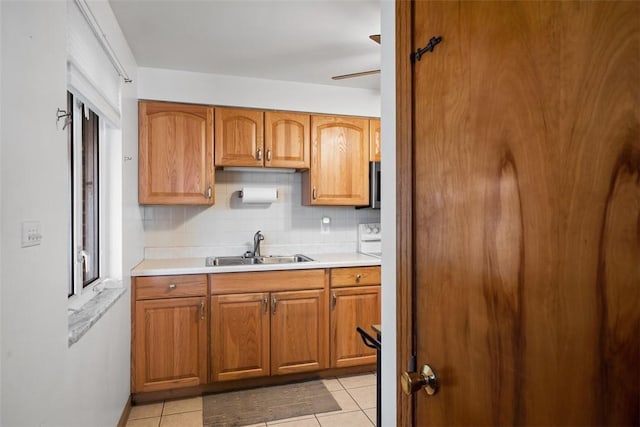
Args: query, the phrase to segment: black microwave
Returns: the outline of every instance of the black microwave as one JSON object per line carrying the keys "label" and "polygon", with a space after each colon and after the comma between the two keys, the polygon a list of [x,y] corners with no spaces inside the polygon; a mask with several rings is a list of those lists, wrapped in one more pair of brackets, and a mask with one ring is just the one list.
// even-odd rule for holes
{"label": "black microwave", "polygon": [[380,209],[381,201],[381,162],[369,162],[369,206],[359,206],[356,208],[363,208]]}

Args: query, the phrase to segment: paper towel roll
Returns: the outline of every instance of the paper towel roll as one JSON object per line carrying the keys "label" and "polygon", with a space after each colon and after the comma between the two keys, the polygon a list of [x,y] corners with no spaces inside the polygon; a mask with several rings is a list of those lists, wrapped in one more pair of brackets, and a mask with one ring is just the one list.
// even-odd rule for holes
{"label": "paper towel roll", "polygon": [[241,192],[242,203],[271,203],[277,200],[278,193],[277,192],[277,188],[273,187],[263,188],[265,187],[244,187]]}

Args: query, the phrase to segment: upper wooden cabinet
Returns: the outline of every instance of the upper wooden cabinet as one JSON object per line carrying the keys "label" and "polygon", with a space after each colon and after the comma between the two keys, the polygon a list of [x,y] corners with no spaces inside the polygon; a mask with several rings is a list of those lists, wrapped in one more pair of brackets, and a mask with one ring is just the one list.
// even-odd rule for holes
{"label": "upper wooden cabinet", "polygon": [[338,116],[311,115],[311,162],[309,171],[302,174],[302,202],[306,205],[345,205],[349,206],[367,205],[369,201],[369,120],[365,118]]}
{"label": "upper wooden cabinet", "polygon": [[271,167],[305,169],[309,167],[309,138],[310,115],[301,113],[268,111],[234,108],[215,108],[215,166]]}
{"label": "upper wooden cabinet", "polygon": [[282,112],[275,112],[267,111],[265,114],[265,144],[264,142],[265,156],[264,163],[265,167],[274,167],[304,169],[308,169],[310,162],[310,115],[302,113]]}
{"label": "upper wooden cabinet", "polygon": [[213,132],[213,107],[160,102],[139,101],[139,204],[169,204],[212,205],[214,201]]}
{"label": "upper wooden cabinet", "polygon": [[215,166],[248,166],[259,167],[263,165],[264,149],[263,145],[264,123],[264,116],[262,110],[235,108],[215,108]]}
{"label": "upper wooden cabinet", "polygon": [[381,161],[381,136],[380,131],[381,127],[380,123],[380,119],[369,119],[370,133],[370,144],[369,142],[370,150],[370,155],[369,159],[373,162],[377,162]]}

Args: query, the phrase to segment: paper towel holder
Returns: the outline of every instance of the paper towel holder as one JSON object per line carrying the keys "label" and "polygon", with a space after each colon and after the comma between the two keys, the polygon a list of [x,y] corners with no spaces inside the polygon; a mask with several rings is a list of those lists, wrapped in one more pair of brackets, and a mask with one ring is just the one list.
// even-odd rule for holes
{"label": "paper towel holder", "polygon": [[[238,192],[238,196],[241,200],[243,197],[243,191],[241,190],[239,191]],[[276,198],[279,198],[279,191],[280,190],[276,189]]]}

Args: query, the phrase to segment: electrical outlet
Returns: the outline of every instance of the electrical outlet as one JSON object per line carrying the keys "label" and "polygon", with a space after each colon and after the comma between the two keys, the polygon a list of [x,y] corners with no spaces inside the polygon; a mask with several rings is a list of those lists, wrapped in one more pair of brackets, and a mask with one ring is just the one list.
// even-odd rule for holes
{"label": "electrical outlet", "polygon": [[22,247],[29,247],[31,246],[40,245],[42,240],[41,226],[39,221],[23,221],[22,224]]}

